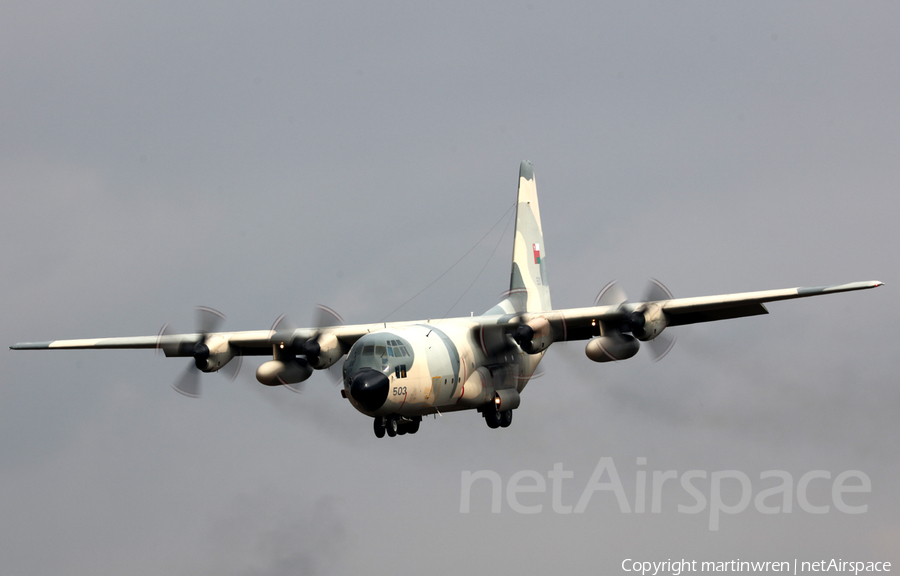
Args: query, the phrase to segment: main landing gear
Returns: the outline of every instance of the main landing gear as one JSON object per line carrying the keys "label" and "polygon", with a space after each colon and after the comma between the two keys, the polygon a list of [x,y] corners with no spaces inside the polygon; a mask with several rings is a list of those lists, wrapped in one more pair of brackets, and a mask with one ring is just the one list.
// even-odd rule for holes
{"label": "main landing gear", "polygon": [[482,410],[482,414],[489,428],[495,429],[501,427],[505,428],[511,426],[513,415],[513,409],[501,411],[497,410],[494,404],[490,404]]}
{"label": "main landing gear", "polygon": [[421,417],[413,418],[409,418],[396,415],[392,415],[387,417],[375,417],[373,422],[374,432],[376,437],[381,438],[386,434],[391,437],[408,434],[414,434],[418,431],[421,420]]}

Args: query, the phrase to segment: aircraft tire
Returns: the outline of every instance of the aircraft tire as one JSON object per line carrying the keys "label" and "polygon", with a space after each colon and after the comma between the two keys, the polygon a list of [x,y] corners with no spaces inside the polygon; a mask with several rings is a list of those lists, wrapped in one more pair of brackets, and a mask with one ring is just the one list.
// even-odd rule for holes
{"label": "aircraft tire", "polygon": [[504,428],[511,426],[513,415],[513,410],[507,410],[499,413],[500,421],[500,426]]}
{"label": "aircraft tire", "polygon": [[418,431],[420,423],[420,420],[414,420],[407,424],[407,430],[409,434],[414,434]]}
{"label": "aircraft tire", "polygon": [[484,411],[484,416],[485,420],[489,428],[494,429],[499,428],[501,423],[500,418],[500,412],[491,408]]}
{"label": "aircraft tire", "polygon": [[379,417],[374,417],[374,432],[377,438],[382,438],[385,436],[386,430],[383,420],[383,418]]}
{"label": "aircraft tire", "polygon": [[385,425],[387,434],[390,437],[395,437],[398,433],[399,428],[399,424],[398,420],[396,416],[391,416],[386,419]]}

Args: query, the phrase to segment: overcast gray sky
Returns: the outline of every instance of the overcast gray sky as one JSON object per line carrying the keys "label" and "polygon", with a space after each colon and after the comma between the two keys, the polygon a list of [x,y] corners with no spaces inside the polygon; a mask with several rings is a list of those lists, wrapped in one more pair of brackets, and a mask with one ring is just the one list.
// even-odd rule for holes
{"label": "overcast gray sky", "polygon": [[[604,283],[617,278],[636,299],[652,275],[683,296],[879,279],[889,285],[874,291],[771,304],[769,316],[676,328],[676,348],[656,365],[644,354],[617,366],[591,363],[579,343],[554,345],[543,362],[544,376],[528,385],[511,429],[490,430],[474,412],[425,421],[417,435],[382,440],[324,378],[312,379],[302,395],[258,385],[251,360],[236,383],[210,374],[201,400],[186,399],[169,388],[188,362],[143,351],[5,352],[0,361],[0,570],[5,574],[308,574],[490,571],[496,573],[619,573],[621,560],[814,560],[835,558],[900,562],[897,306],[900,8],[889,2],[585,3],[562,7],[545,2],[253,4],[189,2],[4,2],[0,11],[0,260],[4,342],[155,334],[163,323],[191,331],[196,304],[225,311],[228,329],[267,329],[281,312],[308,324],[318,302],[334,307],[351,323],[378,321],[444,272],[500,219],[492,233],[451,273],[388,319],[440,318],[490,263],[449,315],[477,314],[493,305],[508,284],[511,231],[502,217],[515,198],[518,163],[534,162],[554,306],[588,306]],[[693,501],[676,481],[664,485],[661,513],[621,513],[611,493],[597,492],[582,515],[553,512],[548,473],[557,462],[574,473],[562,492],[563,504],[574,505],[603,457],[612,457],[633,507],[638,471],[738,470],[753,480],[753,495],[773,485],[759,474],[782,469],[797,479],[808,471],[862,470],[871,480],[871,494],[846,494],[847,503],[869,505],[864,514],[794,512],[766,515],[751,507],[708,530],[709,515],[678,512]],[[476,485],[469,514],[460,514],[461,474],[495,470],[505,483],[519,470],[537,470],[548,482],[546,494],[521,494],[522,504],[543,504],[542,513],[491,512],[487,485]],[[831,504],[831,481],[813,480],[808,496],[814,505]],[[708,497],[710,480],[696,482]]]}

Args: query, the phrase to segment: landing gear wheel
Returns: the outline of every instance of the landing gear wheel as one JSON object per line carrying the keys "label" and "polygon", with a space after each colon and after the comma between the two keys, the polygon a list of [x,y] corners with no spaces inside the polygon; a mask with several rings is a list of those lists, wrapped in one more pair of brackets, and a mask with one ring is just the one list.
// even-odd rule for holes
{"label": "landing gear wheel", "polygon": [[484,411],[484,417],[487,424],[489,428],[494,429],[500,427],[501,423],[501,418],[500,414],[497,410],[492,407],[490,407]]}
{"label": "landing gear wheel", "polygon": [[407,424],[407,430],[409,434],[414,434],[418,431],[420,423],[420,420],[414,420]]}
{"label": "landing gear wheel", "polygon": [[399,435],[403,435],[407,434],[409,430],[408,425],[407,423],[401,423],[398,425],[398,429],[397,434]]}
{"label": "landing gear wheel", "polygon": [[385,426],[388,437],[395,437],[398,433],[399,428],[399,424],[398,420],[396,416],[391,416],[386,419]]}
{"label": "landing gear wheel", "polygon": [[500,421],[500,426],[504,428],[509,427],[512,422],[513,414],[513,410],[507,410],[499,413]]}
{"label": "landing gear wheel", "polygon": [[374,417],[374,432],[377,438],[383,438],[386,432],[386,429],[384,423],[383,418],[379,417]]}

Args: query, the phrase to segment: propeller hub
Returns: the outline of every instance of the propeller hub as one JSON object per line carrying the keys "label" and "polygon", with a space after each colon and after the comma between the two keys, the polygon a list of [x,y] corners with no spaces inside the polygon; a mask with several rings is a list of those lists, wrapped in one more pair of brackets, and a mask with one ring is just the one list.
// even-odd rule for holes
{"label": "propeller hub", "polygon": [[646,318],[644,314],[640,312],[632,312],[628,317],[628,323],[632,333],[642,333],[646,323]]}
{"label": "propeller hub", "polygon": [[513,336],[514,339],[519,346],[522,346],[530,342],[534,338],[535,332],[533,328],[527,324],[522,324],[517,327]]}
{"label": "propeller hub", "polygon": [[316,358],[320,355],[321,351],[321,347],[319,343],[316,339],[310,339],[301,344],[300,349],[301,354],[309,358]]}
{"label": "propeller hub", "polygon": [[195,362],[196,367],[201,370],[204,370],[207,366],[207,362],[210,355],[210,348],[203,342],[199,342],[193,347],[192,352]]}

